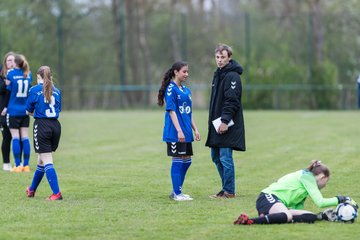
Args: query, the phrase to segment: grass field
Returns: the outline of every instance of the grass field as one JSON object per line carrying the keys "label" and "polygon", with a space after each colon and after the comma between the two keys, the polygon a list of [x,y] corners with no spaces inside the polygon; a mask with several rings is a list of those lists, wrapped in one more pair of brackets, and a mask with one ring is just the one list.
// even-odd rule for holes
{"label": "grass field", "polygon": [[[184,192],[194,197],[194,202],[176,202],[169,200],[168,195],[171,191],[170,172],[171,159],[166,156],[165,144],[161,142],[163,121],[163,111],[115,111],[63,112],[60,120],[64,129],[59,149],[54,155],[56,168],[64,201],[50,202],[44,200],[51,193],[45,177],[39,187],[34,199],[28,199],[25,194],[26,187],[30,184],[36,164],[36,154],[32,151],[31,159],[32,172],[17,174],[0,171],[1,186],[0,195],[0,239],[265,239],[359,239],[360,235],[359,221],[354,224],[319,222],[315,224],[301,224],[234,226],[232,222],[240,213],[245,212],[252,216],[256,215],[255,202],[258,192],[283,174],[306,167],[312,158],[320,159],[332,169],[331,179],[326,188],[322,190],[324,196],[331,197],[339,194],[348,195],[360,202],[359,188],[360,174],[360,113],[353,111],[290,111],[245,111],[247,151],[234,153],[236,169],[237,199],[213,200],[207,196],[220,190],[220,181],[215,167],[211,161],[208,147],[204,147],[207,133],[207,111],[195,110],[194,115],[202,136],[202,140],[193,144],[195,154],[184,185]],[[315,212],[319,211],[309,198],[305,203],[306,208]]]}

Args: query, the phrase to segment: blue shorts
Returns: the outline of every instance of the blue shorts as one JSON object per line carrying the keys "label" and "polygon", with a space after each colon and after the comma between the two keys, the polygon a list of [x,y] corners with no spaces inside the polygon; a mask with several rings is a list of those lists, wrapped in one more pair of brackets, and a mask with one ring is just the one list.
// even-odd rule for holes
{"label": "blue shorts", "polygon": [[278,197],[272,194],[269,194],[261,192],[258,197],[256,203],[256,208],[258,212],[259,216],[263,214],[264,215],[269,214],[269,211],[274,204],[278,202],[281,202]]}

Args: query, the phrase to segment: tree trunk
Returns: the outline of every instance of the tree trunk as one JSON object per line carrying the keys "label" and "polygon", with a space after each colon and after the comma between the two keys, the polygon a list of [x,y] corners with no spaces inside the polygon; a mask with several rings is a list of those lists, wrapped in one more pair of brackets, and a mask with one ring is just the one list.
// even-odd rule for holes
{"label": "tree trunk", "polygon": [[322,63],[323,59],[323,54],[324,34],[324,29],[323,24],[321,18],[321,13],[320,0],[309,0],[310,9],[311,13],[312,35],[314,51],[315,56],[314,54],[315,63],[313,64],[318,64]]}
{"label": "tree trunk", "polygon": [[138,39],[139,41],[139,45],[140,49],[143,54],[142,59],[144,74],[145,83],[148,89],[145,90],[145,94],[144,99],[146,107],[147,106],[149,106],[151,101],[150,96],[150,81],[151,77],[150,62],[151,62],[150,55],[149,47],[146,36],[146,23],[145,4],[146,0],[140,0],[140,3],[138,9],[138,16],[139,22],[138,20],[139,35]]}
{"label": "tree trunk", "polygon": [[169,28],[170,36],[171,40],[173,57],[174,61],[176,61],[180,60],[181,56],[180,51],[180,45],[179,40],[178,31],[177,31],[179,28],[176,23],[177,23],[177,19],[176,8],[178,0],[172,0],[171,4],[170,15],[170,26],[169,24],[170,30]]}
{"label": "tree trunk", "polygon": [[[112,0],[112,12],[114,31],[114,48],[116,52],[117,50],[117,59],[116,63],[118,72],[118,74],[120,81],[119,80],[120,85],[125,85],[127,82],[125,68],[126,70],[125,59],[125,31],[124,26],[122,26],[124,19],[121,18],[124,16],[121,16],[120,11],[121,11],[125,10],[120,8],[124,5],[119,2],[124,0]],[[122,92],[121,91],[119,95],[120,103],[120,107],[124,107],[128,105],[127,101]]]}
{"label": "tree trunk", "polygon": [[[126,0],[127,24],[128,47],[131,51],[128,55],[131,73],[131,78],[129,84],[131,85],[135,85],[141,81],[141,75],[139,70],[141,69],[140,60],[140,52],[138,49],[138,41],[139,33],[137,21],[137,16],[136,11],[137,7],[137,0]],[[132,93],[127,91],[127,97],[131,106],[135,104],[140,100],[141,102],[141,97],[138,92]]]}

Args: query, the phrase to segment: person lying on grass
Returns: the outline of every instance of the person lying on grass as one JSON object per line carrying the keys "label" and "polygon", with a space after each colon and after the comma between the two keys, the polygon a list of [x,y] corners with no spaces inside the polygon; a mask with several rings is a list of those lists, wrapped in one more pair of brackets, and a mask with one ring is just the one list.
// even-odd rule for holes
{"label": "person lying on grass", "polygon": [[320,208],[336,206],[340,203],[348,202],[356,206],[357,206],[356,202],[349,197],[343,196],[338,196],[330,198],[324,198],[321,193],[320,190],[325,187],[329,180],[330,174],[329,168],[318,160],[313,160],[309,166],[306,169],[293,172],[281,177],[278,181],[273,183],[269,186],[262,190],[256,201],[256,207],[259,216],[254,218],[250,218],[245,214],[241,214],[234,222],[234,224],[239,225],[264,224],[276,224],[301,222],[306,223],[313,223],[317,220],[322,220],[335,221],[336,217],[334,212],[332,209],[328,209],[323,212],[316,214],[306,210],[303,210],[305,201],[308,195],[312,199],[315,204]]}

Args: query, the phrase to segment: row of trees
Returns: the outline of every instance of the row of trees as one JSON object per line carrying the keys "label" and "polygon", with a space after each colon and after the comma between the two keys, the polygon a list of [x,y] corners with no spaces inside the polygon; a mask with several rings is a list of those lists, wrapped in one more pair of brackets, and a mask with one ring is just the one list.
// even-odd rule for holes
{"label": "row of trees", "polygon": [[[190,84],[204,96],[198,99],[206,99],[209,90],[208,86],[215,68],[213,53],[214,46],[219,42],[225,42],[234,47],[234,56],[245,68],[243,79],[246,92],[244,101],[247,108],[272,108],[277,101],[277,107],[322,108],[338,108],[339,93],[334,91],[340,86],[355,85],[356,76],[359,72],[360,46],[359,24],[360,2],[353,0],[344,1],[338,0],[252,0],[80,0],[20,0],[12,1],[0,0],[0,53],[4,54],[10,50],[23,53],[28,59],[34,72],[41,65],[50,65],[64,96],[64,108],[69,109],[94,108],[112,108],[155,105],[156,99],[155,95],[163,74],[175,60],[183,59],[189,62],[191,75]],[[309,87],[299,89],[307,93],[298,95],[283,91],[278,92],[279,86],[290,86],[293,92],[303,84]],[[354,91],[346,91],[344,98],[353,101]],[[285,107],[280,102],[288,102]]]}

